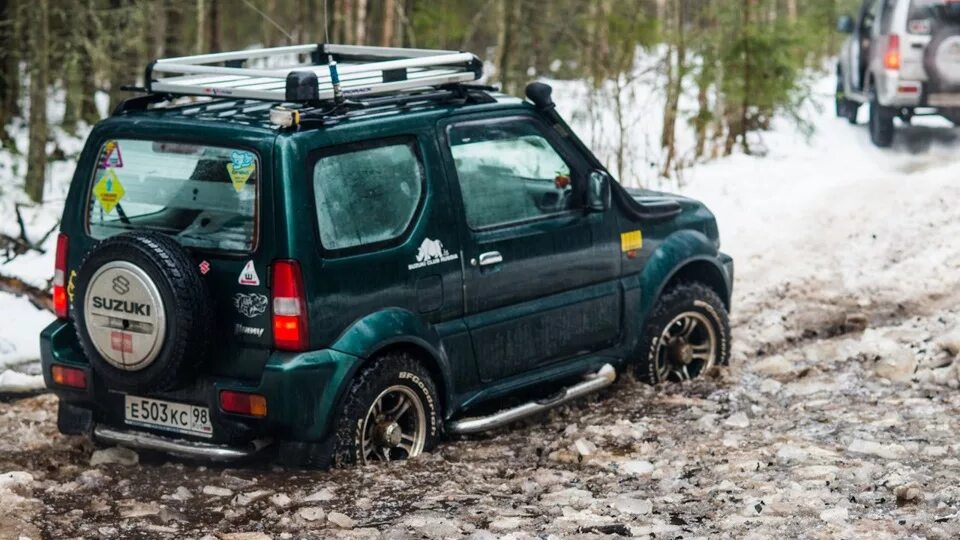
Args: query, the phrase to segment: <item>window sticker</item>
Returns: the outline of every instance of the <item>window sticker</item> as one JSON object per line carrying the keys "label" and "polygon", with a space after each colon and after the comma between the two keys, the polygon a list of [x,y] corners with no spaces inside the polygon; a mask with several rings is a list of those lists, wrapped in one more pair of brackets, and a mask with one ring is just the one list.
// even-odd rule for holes
{"label": "window sticker", "polygon": [[106,142],[104,147],[103,156],[100,162],[100,168],[123,168],[123,161],[118,141],[114,140],[111,140]]}
{"label": "window sticker", "polygon": [[636,231],[625,232],[621,234],[621,248],[622,252],[628,252],[638,250],[642,248],[643,242],[642,232],[639,230],[634,230]]}
{"label": "window sticker", "polygon": [[114,169],[107,169],[95,186],[93,192],[100,204],[102,209],[109,215],[124,196],[125,191]]}
{"label": "window sticker", "polygon": [[255,268],[254,261],[250,260],[244,267],[242,270],[238,280],[239,284],[243,285],[260,286],[260,281]]}
{"label": "window sticker", "polygon": [[253,154],[249,152],[239,151],[233,151],[231,154],[231,162],[227,164],[227,170],[232,182],[234,188],[238,193],[242,192],[246,183],[255,171],[256,165]]}

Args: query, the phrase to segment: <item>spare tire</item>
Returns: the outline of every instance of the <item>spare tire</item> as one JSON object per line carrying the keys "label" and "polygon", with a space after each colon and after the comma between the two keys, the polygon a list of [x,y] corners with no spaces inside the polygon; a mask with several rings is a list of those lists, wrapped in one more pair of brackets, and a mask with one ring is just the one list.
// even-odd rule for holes
{"label": "spare tire", "polygon": [[161,391],[176,387],[187,379],[196,369],[196,359],[205,357],[206,345],[212,332],[212,303],[206,285],[185,250],[173,238],[153,232],[131,232],[105,239],[92,248],[79,266],[71,312],[79,341],[96,374],[104,380],[109,388],[129,392]]}
{"label": "spare tire", "polygon": [[960,25],[942,25],[933,35],[924,54],[924,67],[928,75],[930,87],[930,93],[953,92],[960,92]]}

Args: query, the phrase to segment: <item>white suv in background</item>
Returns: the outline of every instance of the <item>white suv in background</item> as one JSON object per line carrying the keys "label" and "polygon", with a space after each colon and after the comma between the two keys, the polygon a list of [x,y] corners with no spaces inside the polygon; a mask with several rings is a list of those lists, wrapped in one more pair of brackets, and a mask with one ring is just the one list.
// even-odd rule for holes
{"label": "white suv in background", "polygon": [[876,146],[887,147],[892,144],[894,133],[894,118],[899,117],[906,123],[915,115],[941,115],[960,126],[960,0],[865,0],[856,17],[843,16],[838,19],[838,30],[850,35],[841,52],[837,68],[837,82],[836,105],[837,115],[855,123],[860,105],[868,102],[870,111],[869,127],[871,139]]}

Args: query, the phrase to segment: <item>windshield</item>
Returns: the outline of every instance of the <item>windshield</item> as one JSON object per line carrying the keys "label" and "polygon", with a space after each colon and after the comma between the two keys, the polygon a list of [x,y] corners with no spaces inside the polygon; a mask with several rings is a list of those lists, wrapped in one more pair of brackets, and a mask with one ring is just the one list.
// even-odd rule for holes
{"label": "windshield", "polygon": [[240,149],[156,141],[119,139],[105,141],[101,148],[89,195],[88,215],[89,231],[92,237],[100,239],[130,230],[150,230],[170,234],[184,246],[235,251],[249,251],[254,248],[260,163],[255,153]]}
{"label": "windshield", "polygon": [[908,31],[913,34],[930,34],[937,29],[943,23],[951,23],[960,22],[960,2],[953,0],[912,0],[908,18]]}

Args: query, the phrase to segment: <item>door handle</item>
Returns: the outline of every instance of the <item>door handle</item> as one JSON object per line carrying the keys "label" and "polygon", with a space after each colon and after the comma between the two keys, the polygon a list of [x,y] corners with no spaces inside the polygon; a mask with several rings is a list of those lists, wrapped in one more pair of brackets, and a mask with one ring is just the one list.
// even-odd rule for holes
{"label": "door handle", "polygon": [[479,257],[479,266],[490,266],[502,263],[503,259],[502,255],[497,251],[492,251],[490,252],[482,253]]}

